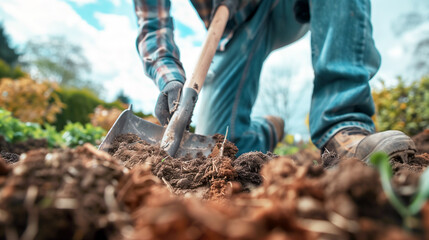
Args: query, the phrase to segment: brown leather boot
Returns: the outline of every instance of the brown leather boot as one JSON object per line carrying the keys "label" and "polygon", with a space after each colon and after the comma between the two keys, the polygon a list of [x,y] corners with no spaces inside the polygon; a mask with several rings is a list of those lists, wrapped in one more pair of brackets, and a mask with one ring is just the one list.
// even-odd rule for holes
{"label": "brown leather boot", "polygon": [[405,158],[416,153],[416,148],[414,143],[410,137],[399,131],[392,130],[371,134],[367,131],[363,129],[355,127],[350,127],[340,131],[329,140],[322,150],[330,153],[335,152],[338,156],[339,160],[344,157],[351,158],[357,158],[365,162],[369,162],[369,158],[374,152],[382,151],[388,154],[390,158],[398,157]]}
{"label": "brown leather boot", "polygon": [[265,118],[274,128],[278,143],[279,141],[280,143],[283,139],[284,135],[284,130],[285,124],[283,119],[277,116],[269,115],[267,116],[265,116]]}

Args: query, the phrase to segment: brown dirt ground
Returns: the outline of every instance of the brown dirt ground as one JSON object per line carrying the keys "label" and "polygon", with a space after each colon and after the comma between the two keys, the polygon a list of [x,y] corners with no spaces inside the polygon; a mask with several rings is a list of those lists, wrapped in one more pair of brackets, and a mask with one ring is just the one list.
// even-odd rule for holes
{"label": "brown dirt ground", "polygon": [[26,152],[30,150],[43,148],[47,148],[48,147],[48,143],[46,139],[29,139],[25,141],[12,144],[8,143],[3,136],[0,135],[0,152],[5,153],[11,153],[19,155]]}
{"label": "brown dirt ground", "polygon": [[20,161],[5,171],[4,162],[0,166],[0,188],[0,239],[41,239],[108,239],[131,227],[129,214],[125,211],[124,205],[116,201],[115,192],[119,180],[126,172],[119,162],[106,153],[100,152],[90,145],[86,145],[72,150],[68,149],[50,151],[43,149],[30,151],[20,156]]}
{"label": "brown dirt ground", "polygon": [[[21,155],[17,164],[6,164],[0,157],[0,239],[13,239],[17,236],[39,239],[236,239],[418,239],[429,238],[429,201],[423,208],[413,231],[404,230],[402,220],[390,204],[382,189],[377,171],[355,159],[341,159],[338,165],[330,169],[324,169],[324,160],[318,151],[304,150],[287,158],[254,152],[235,157],[238,149],[229,142],[223,145],[223,135],[216,136],[218,143],[209,157],[173,159],[157,147],[151,146],[132,135],[122,135],[109,151],[110,155],[97,151],[88,145],[74,149],[31,151]],[[406,201],[410,199],[416,188],[419,175],[429,166],[429,154],[424,150],[429,144],[425,139],[415,143],[419,149],[419,154],[405,162],[392,161],[395,191]]]}

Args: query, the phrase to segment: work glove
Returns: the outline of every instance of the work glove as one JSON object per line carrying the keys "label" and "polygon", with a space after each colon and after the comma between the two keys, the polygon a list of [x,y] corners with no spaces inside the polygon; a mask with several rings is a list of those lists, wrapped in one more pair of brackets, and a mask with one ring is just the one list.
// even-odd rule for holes
{"label": "work glove", "polygon": [[166,85],[159,95],[157,101],[155,109],[155,115],[161,124],[162,126],[167,125],[172,115],[177,109],[179,102],[183,86],[182,82],[176,81],[171,81]]}
{"label": "work glove", "polygon": [[212,20],[216,11],[219,6],[224,5],[229,9],[229,19],[230,19],[234,16],[237,11],[239,7],[239,3],[242,1],[236,0],[213,0],[213,9],[211,13],[211,20]]}

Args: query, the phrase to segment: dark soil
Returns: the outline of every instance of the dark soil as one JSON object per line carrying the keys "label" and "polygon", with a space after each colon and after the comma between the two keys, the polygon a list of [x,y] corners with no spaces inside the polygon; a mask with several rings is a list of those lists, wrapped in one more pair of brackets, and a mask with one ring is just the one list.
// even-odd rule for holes
{"label": "dark soil", "polygon": [[21,142],[13,143],[13,144],[6,142],[5,138],[4,137],[0,135],[0,152],[5,152],[17,154],[19,155],[28,151],[31,150],[43,148],[47,148],[48,147],[48,143],[46,139],[29,139],[25,141]]}
{"label": "dark soil", "polygon": [[19,235],[23,239],[110,239],[121,234],[126,228],[130,228],[130,218],[122,203],[117,202],[115,198],[116,187],[120,178],[124,175],[124,168],[107,154],[98,151],[89,144],[72,150],[60,150],[50,151],[42,149],[30,151],[21,155],[21,161],[14,165],[12,171],[5,175],[0,174],[0,239],[18,239]]}
{"label": "dark soil", "polygon": [[429,153],[429,129],[427,129],[425,130],[419,134],[418,134],[412,138],[416,145],[418,154]]}
{"label": "dark soil", "polygon": [[[36,238],[41,239],[228,239],[424,239],[429,237],[429,201],[424,206],[412,232],[403,228],[403,220],[391,205],[382,189],[378,172],[373,168],[356,159],[338,159],[333,153],[320,158],[320,152],[307,149],[286,158],[253,151],[236,158],[237,148],[220,135],[216,135],[217,143],[209,157],[175,159],[170,157],[160,148],[147,144],[134,135],[121,135],[109,151],[110,155],[86,145],[73,150],[66,149],[49,151],[40,149],[21,154],[18,163],[11,165],[0,159],[0,239]],[[419,154],[403,162],[396,158],[391,162],[394,170],[393,187],[402,199],[409,200],[415,191],[419,177],[429,164],[429,154],[420,150]],[[427,140],[415,143],[421,149],[427,149]],[[327,166],[327,159],[337,162],[337,166]]]}
{"label": "dark soil", "polygon": [[164,182],[173,193],[181,195],[192,194],[196,194],[205,198],[216,198],[226,194],[227,182],[238,181],[241,185],[254,184],[260,184],[262,180],[258,174],[264,162],[268,161],[272,157],[261,153],[250,153],[243,155],[236,159],[235,156],[238,151],[237,147],[228,141],[223,144],[223,136],[216,135],[218,142],[212,152],[208,157],[201,156],[200,158],[173,158],[167,155],[167,153],[158,147],[150,145],[139,139],[136,135],[128,134],[119,136],[114,142],[112,148],[108,150],[113,156],[122,161],[125,167],[132,168],[135,166],[145,164],[150,166],[152,173]]}
{"label": "dark soil", "polygon": [[18,162],[19,158],[19,154],[7,152],[5,151],[1,151],[0,154],[1,158],[3,158],[4,159],[6,163],[11,164]]}

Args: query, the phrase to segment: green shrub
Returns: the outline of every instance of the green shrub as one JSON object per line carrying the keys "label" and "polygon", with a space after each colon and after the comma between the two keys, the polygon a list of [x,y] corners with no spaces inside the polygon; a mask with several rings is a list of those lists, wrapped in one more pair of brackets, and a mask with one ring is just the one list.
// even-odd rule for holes
{"label": "green shrub", "polygon": [[12,143],[25,140],[31,137],[37,137],[40,135],[42,135],[40,126],[37,124],[28,124],[24,123],[17,119],[13,117],[10,112],[0,108],[0,133],[5,139],[7,141]]}
{"label": "green shrub", "polygon": [[[127,105],[118,100],[109,103],[104,101],[97,97],[95,93],[88,89],[62,88],[56,92],[59,96],[61,101],[66,105],[62,112],[56,115],[58,121],[54,124],[58,132],[62,130],[68,122],[76,123],[80,123],[84,125],[91,122],[90,114],[94,113],[95,108],[100,105],[107,109],[116,108],[122,111],[128,107]],[[152,115],[148,115],[141,112],[134,112],[134,114],[140,117],[147,117]]]}
{"label": "green shrub", "polygon": [[3,78],[9,78],[16,79],[20,78],[28,76],[27,75],[24,71],[23,72],[19,66],[13,68],[8,65],[7,63],[0,59],[0,79]]}
{"label": "green shrub", "polygon": [[94,112],[94,109],[99,105],[103,103],[93,92],[87,89],[66,89],[62,88],[57,92],[62,102],[66,105],[62,112],[57,115],[57,120],[54,125],[58,131],[64,129],[65,125],[69,122],[85,124],[90,122],[89,114]]}
{"label": "green shrub", "polygon": [[13,117],[9,111],[0,108],[0,134],[4,137],[7,142],[15,143],[16,142],[24,141],[30,138],[37,139],[43,138],[47,139],[49,147],[63,146],[63,141],[60,133],[56,132],[54,127],[48,124],[45,124],[43,129],[39,124],[29,122],[25,123]]}
{"label": "green shrub", "polygon": [[82,125],[81,123],[68,123],[62,132],[62,137],[64,140],[66,145],[70,147],[75,147],[81,145],[85,143],[90,143],[94,145],[98,145],[101,139],[106,133],[106,131],[100,127],[94,127],[93,125],[89,124]]}
{"label": "green shrub", "polygon": [[373,95],[377,111],[375,120],[378,131],[391,130],[399,130],[404,132],[409,135],[414,135],[429,127],[429,76],[421,78],[420,81],[414,82],[410,84],[406,84],[400,77],[398,80],[398,84],[393,87],[386,87],[382,81],[383,89],[373,92]]}
{"label": "green shrub", "polygon": [[47,139],[49,147],[64,147],[62,146],[75,147],[86,143],[90,143],[94,145],[98,144],[101,139],[106,133],[105,129],[88,124],[83,125],[79,123],[68,123],[62,132],[57,132],[54,126],[48,124],[44,124],[43,127],[36,123],[31,123],[29,122],[25,123],[13,117],[9,111],[0,108],[0,134],[4,137],[7,142],[15,143],[16,142],[24,141],[30,138],[37,139],[43,138]]}
{"label": "green shrub", "polygon": [[302,141],[296,142],[293,135],[287,134],[283,139],[282,141],[278,143],[274,150],[274,154],[281,156],[283,156],[292,155],[297,153],[302,150],[307,149],[311,149],[317,151],[319,150],[310,142],[306,142]]}

